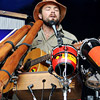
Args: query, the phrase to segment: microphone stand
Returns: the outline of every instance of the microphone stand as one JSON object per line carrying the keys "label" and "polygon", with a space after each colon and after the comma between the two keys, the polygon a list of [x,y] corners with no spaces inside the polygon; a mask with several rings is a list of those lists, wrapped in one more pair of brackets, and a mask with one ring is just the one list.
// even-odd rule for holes
{"label": "microphone stand", "polygon": [[63,41],[60,35],[57,31],[56,26],[54,21],[50,21],[50,25],[51,25],[54,31],[55,35],[57,38],[58,45],[61,46],[63,43]]}
{"label": "microphone stand", "polygon": [[[65,66],[64,77],[63,82],[60,82],[64,84],[62,84],[63,86],[63,90],[64,100],[67,100],[67,93],[69,86],[68,87],[69,83],[68,80],[66,76],[66,72],[67,68],[66,69],[67,65],[66,63],[67,61],[67,55],[68,57],[67,53],[66,51],[65,56]],[[58,45],[59,47],[62,46],[63,42],[62,37],[61,39],[60,33],[57,32],[56,26],[54,21],[50,21],[50,25],[51,25],[54,31],[55,35],[57,38]],[[62,80],[59,78],[57,78],[61,80],[60,81]],[[66,83],[67,83],[67,84],[66,85]]]}
{"label": "microphone stand", "polygon": [[[67,72],[66,74],[67,70],[67,60],[68,54],[66,48],[65,51],[66,49],[65,54],[65,68],[63,72],[63,77],[65,78],[62,79],[58,76],[52,73],[53,69],[52,70],[52,65],[48,71],[49,73],[53,75],[58,79],[59,79],[59,80],[61,83],[63,87],[63,92],[64,100],[67,100],[67,91],[69,91],[70,93],[71,90],[69,86],[72,81],[72,80],[77,74],[74,76],[68,79],[67,76]],[[59,47],[62,46],[63,42],[62,38],[60,37],[62,37],[60,33],[58,32],[57,31],[56,26],[54,21],[50,21],[50,25],[51,25],[54,31],[55,35],[57,38],[58,45]],[[72,40],[71,38],[70,40]],[[69,38],[68,37],[68,39],[69,39]]]}

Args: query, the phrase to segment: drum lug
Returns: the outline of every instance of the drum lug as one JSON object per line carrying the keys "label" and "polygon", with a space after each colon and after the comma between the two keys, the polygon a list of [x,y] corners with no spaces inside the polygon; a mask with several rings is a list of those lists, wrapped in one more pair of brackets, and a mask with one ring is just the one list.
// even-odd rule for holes
{"label": "drum lug", "polygon": [[84,55],[83,57],[80,51],[78,51],[79,56],[80,55],[83,60],[86,60],[86,57]]}
{"label": "drum lug", "polygon": [[85,56],[81,56],[83,60],[86,60],[86,57]]}

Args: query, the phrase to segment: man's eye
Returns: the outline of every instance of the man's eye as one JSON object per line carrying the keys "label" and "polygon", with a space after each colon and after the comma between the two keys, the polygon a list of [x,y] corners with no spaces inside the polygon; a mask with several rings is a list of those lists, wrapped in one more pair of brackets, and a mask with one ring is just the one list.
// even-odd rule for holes
{"label": "man's eye", "polygon": [[49,7],[45,9],[47,10],[47,11],[51,9]]}
{"label": "man's eye", "polygon": [[55,8],[55,11],[59,11],[59,9],[57,8]]}

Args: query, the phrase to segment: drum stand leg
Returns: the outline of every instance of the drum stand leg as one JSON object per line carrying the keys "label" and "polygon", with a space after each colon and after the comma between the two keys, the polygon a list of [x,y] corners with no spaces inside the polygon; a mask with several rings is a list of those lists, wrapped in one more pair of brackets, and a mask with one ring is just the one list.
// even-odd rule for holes
{"label": "drum stand leg", "polygon": [[66,78],[68,77],[65,77],[62,79],[58,76],[52,73],[52,75],[58,79],[62,85],[63,87],[63,92],[64,100],[67,100],[67,92],[71,92],[71,90],[69,86],[72,81],[72,79],[76,77],[79,73],[78,73],[72,77],[68,79]]}
{"label": "drum stand leg", "polygon": [[64,100],[67,100],[67,93],[69,86],[69,80],[67,78],[66,71],[67,71],[66,67],[67,69],[67,57],[68,55],[66,51],[65,53],[65,68],[63,74],[64,79],[62,80],[64,81],[62,85],[63,85],[63,92]]}
{"label": "drum stand leg", "polygon": [[68,79],[66,78],[68,77],[64,77],[62,85],[63,85],[63,92],[64,100],[67,100],[67,92],[69,89],[69,85],[70,83]]}
{"label": "drum stand leg", "polygon": [[64,90],[63,88],[63,92],[64,100],[67,100],[67,91],[66,86]]}
{"label": "drum stand leg", "polygon": [[[69,86],[69,85],[72,81],[66,78],[63,83],[62,86],[63,84],[63,94],[64,100],[67,100],[67,92],[71,92],[71,90]],[[67,80],[66,81],[66,79],[67,79]]]}

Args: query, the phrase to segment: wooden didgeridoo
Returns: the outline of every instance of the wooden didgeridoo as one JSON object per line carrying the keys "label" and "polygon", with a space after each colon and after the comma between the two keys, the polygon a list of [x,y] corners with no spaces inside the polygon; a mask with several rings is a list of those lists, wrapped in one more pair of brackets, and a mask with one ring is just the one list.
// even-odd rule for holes
{"label": "wooden didgeridoo", "polygon": [[[28,49],[29,48],[25,45],[21,45],[21,47],[20,45],[18,49],[16,49],[16,51],[9,57],[8,58],[5,63],[3,67],[2,68],[2,69],[7,70],[12,76],[12,74],[15,70],[21,58],[26,52]],[[40,29],[41,25],[42,27],[43,21],[41,20],[37,20],[39,21],[36,21],[28,33],[26,37],[23,42],[23,43],[32,44],[32,42],[34,39],[37,33]],[[2,71],[0,71],[0,92],[2,92],[3,87],[7,82],[9,80],[9,76],[6,72]]]}
{"label": "wooden didgeridoo", "polygon": [[25,35],[31,28],[33,24],[34,23],[30,23],[26,25],[25,25],[14,33],[14,34],[2,42],[1,42],[0,46],[1,44],[0,51],[0,62],[2,62],[5,58],[9,52],[12,48],[12,45],[9,43],[4,43],[7,41],[11,41],[14,45],[15,47],[16,45]]}
{"label": "wooden didgeridoo", "polygon": [[[3,46],[6,41],[10,41],[12,39],[16,38],[16,36],[20,35],[22,32],[22,35],[25,35],[27,33],[25,31],[29,30],[31,28],[32,24],[35,24],[32,22],[28,23],[30,24],[25,25],[19,29],[12,35],[4,40],[0,43],[0,47]],[[17,38],[20,40],[20,38],[23,38],[21,37]],[[25,32],[25,33],[24,34],[24,32]]]}

